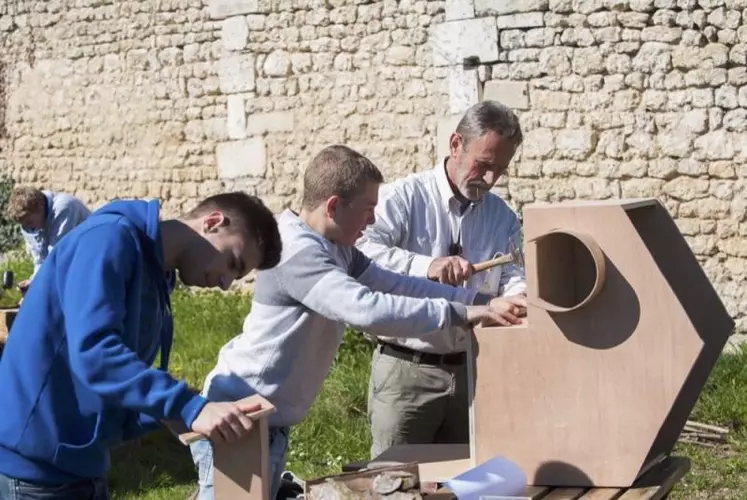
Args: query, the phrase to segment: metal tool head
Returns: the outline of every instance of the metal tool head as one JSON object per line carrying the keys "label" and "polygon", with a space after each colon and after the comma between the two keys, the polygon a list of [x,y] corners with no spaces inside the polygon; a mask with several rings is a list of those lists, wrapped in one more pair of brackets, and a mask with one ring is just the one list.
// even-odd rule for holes
{"label": "metal tool head", "polygon": [[509,255],[511,255],[512,260],[512,264],[523,269],[525,265],[524,255],[521,247],[514,242],[512,239],[509,243]]}
{"label": "metal tool head", "polygon": [[14,278],[13,271],[9,270],[3,272],[2,279],[2,288],[5,289],[9,289],[13,286],[14,282]]}

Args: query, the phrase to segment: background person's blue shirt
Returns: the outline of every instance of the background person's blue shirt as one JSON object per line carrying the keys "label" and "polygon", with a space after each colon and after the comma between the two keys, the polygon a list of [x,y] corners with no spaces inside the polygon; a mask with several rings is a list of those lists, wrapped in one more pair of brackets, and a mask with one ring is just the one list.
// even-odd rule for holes
{"label": "background person's blue shirt", "polygon": [[[162,419],[180,421],[189,428],[207,400],[191,391],[185,382],[176,380],[166,373],[173,332],[168,291],[173,285],[173,273],[167,273],[164,267],[157,201],[115,201],[95,212],[61,241],[37,275],[38,286],[31,287],[13,324],[0,364],[0,380],[4,381],[0,395],[0,473],[13,478],[44,484],[58,484],[106,475],[110,465],[109,450],[111,446],[155,428]],[[150,367],[160,352],[161,370]]]}

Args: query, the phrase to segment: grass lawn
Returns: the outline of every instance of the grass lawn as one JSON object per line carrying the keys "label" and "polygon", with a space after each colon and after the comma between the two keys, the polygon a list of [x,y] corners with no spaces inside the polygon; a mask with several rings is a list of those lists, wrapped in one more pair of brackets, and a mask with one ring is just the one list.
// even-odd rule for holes
{"label": "grass lawn", "polygon": [[[366,416],[366,397],[371,347],[360,334],[348,332],[331,373],[308,418],[292,432],[288,469],[305,478],[339,471],[341,464],[367,458],[370,441]],[[707,449],[679,443],[674,453],[689,456],[693,463],[691,471],[672,493],[671,499],[724,500],[747,499],[747,349],[737,354],[724,355],[716,367],[691,417],[702,422],[726,426],[732,429],[729,445],[718,449]],[[238,333],[251,304],[247,295],[206,292],[196,294],[180,288],[172,295],[176,327],[171,369],[176,376],[186,379],[193,387],[200,388],[204,377],[214,364],[219,347]],[[110,483],[113,499],[185,499],[196,486],[196,473],[188,450],[165,430],[121,447],[114,451]],[[18,281],[29,274],[30,266],[27,261],[11,263]],[[1,303],[17,301],[17,297],[10,292]]]}

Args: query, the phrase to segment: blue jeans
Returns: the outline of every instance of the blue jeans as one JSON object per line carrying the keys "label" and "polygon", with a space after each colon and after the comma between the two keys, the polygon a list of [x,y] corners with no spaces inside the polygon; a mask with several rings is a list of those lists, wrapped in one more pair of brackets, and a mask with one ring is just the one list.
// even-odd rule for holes
{"label": "blue jeans", "polygon": [[[290,429],[286,427],[269,427],[269,453],[271,482],[270,493],[270,499],[276,499],[280,487],[282,474],[286,464],[286,454],[288,447],[288,441]],[[213,449],[209,440],[201,440],[190,444],[193,460],[198,469],[199,492],[197,500],[213,500]],[[1,496],[0,500],[4,500]]]}
{"label": "blue jeans", "polygon": [[7,477],[0,473],[0,500],[110,500],[106,479],[102,478],[83,480],[75,483],[53,486],[38,485]]}

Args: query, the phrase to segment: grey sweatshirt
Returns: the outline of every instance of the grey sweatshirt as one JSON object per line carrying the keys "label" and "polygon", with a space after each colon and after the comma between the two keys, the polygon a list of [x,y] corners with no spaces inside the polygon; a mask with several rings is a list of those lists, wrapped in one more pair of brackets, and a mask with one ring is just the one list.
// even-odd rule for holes
{"label": "grey sweatshirt", "polygon": [[272,426],[296,425],[305,418],[333,364],[346,324],[372,333],[398,331],[404,336],[421,336],[451,326],[466,324],[466,304],[485,303],[489,297],[472,290],[444,285],[424,279],[396,274],[379,267],[354,247],[335,245],[313,230],[287,209],[278,219],[283,246],[281,261],[275,268],[258,272],[251,311],[244,321],[243,331],[221,348],[216,365],[205,380],[202,395],[213,401],[233,401],[258,393],[275,405],[278,411],[269,418]]}

